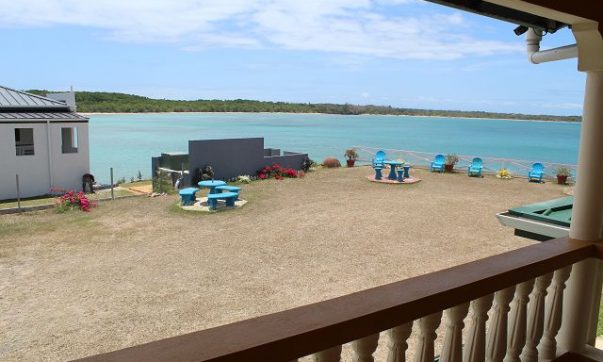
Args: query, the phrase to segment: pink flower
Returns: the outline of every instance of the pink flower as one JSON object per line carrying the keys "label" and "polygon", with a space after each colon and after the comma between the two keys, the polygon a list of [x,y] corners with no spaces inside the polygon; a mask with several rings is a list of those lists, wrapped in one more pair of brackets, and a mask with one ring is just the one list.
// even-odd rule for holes
{"label": "pink flower", "polygon": [[90,211],[90,206],[96,206],[96,204],[91,203],[89,199],[86,196],[84,192],[80,192],[68,191],[63,195],[56,198],[56,203],[57,207],[63,210],[68,210],[77,207],[81,210],[85,212]]}

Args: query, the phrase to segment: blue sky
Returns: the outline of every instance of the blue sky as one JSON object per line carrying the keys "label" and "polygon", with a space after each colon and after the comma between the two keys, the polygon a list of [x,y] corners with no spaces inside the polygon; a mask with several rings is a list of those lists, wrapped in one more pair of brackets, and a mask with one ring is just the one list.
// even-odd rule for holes
{"label": "blue sky", "polygon": [[[42,89],[63,90],[73,85],[76,90],[128,92],[158,98],[183,99],[250,99],[303,102],[324,102],[389,105],[403,107],[576,115],[581,113],[585,75],[578,72],[575,60],[536,65],[530,64],[525,54],[524,38],[513,35],[514,25],[417,0],[178,0],[119,1],[53,0],[0,0],[0,42],[3,54],[0,84],[20,89]],[[571,31],[564,29],[544,38],[543,47],[549,47],[574,43]]]}

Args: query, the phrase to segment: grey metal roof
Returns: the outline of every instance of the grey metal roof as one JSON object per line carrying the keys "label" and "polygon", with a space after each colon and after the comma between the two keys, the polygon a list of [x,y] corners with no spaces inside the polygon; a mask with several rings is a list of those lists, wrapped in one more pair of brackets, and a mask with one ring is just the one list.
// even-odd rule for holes
{"label": "grey metal roof", "polygon": [[8,121],[17,123],[21,121],[32,121],[43,120],[60,121],[64,120],[69,121],[87,121],[87,118],[76,113],[70,112],[0,112],[0,122],[4,122]]}
{"label": "grey metal roof", "polygon": [[0,111],[13,108],[34,110],[39,109],[55,109],[59,110],[61,109],[68,110],[68,106],[64,103],[59,101],[36,95],[12,89],[4,86],[0,86]]}

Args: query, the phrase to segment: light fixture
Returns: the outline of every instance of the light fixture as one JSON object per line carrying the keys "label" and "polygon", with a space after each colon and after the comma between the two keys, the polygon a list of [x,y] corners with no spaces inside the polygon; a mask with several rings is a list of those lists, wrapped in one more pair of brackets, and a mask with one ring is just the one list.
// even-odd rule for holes
{"label": "light fixture", "polygon": [[528,27],[523,25],[519,25],[518,27],[514,29],[514,33],[518,36],[519,36],[527,32],[528,28]]}

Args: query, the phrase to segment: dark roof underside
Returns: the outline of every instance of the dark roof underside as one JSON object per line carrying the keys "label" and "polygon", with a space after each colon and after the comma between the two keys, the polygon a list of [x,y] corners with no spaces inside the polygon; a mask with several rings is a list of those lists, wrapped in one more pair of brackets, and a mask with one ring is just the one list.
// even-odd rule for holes
{"label": "dark roof underside", "polygon": [[481,0],[426,0],[431,2],[486,16],[500,20],[541,30],[552,33],[563,27],[568,26],[566,24],[531,14]]}
{"label": "dark roof underside", "polygon": [[[543,17],[480,0],[425,0],[435,3],[475,13],[516,24],[543,30],[551,33],[567,25],[552,19],[543,18]],[[583,18],[592,20],[598,22],[599,26],[599,32],[603,35],[603,1],[599,0],[523,0],[524,2]]]}
{"label": "dark roof underside", "polygon": [[603,34],[603,1],[599,0],[524,0],[525,2],[540,6],[587,19],[595,21],[599,23],[599,32]]}

